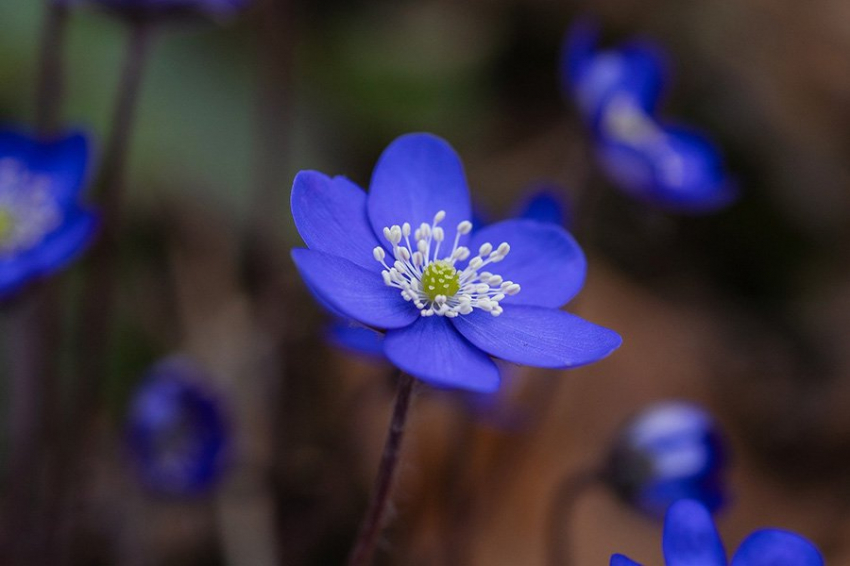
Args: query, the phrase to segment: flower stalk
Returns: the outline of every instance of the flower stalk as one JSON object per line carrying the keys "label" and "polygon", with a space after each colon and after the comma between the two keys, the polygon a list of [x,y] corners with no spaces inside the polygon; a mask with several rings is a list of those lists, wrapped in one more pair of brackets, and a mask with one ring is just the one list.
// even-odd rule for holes
{"label": "flower stalk", "polygon": [[570,474],[559,483],[551,500],[548,522],[547,560],[548,566],[568,566],[575,562],[574,550],[570,533],[570,516],[574,513],[576,505],[580,497],[589,488],[601,481],[601,475],[595,468]]}
{"label": "flower stalk", "polygon": [[400,456],[401,446],[415,379],[406,373],[401,372],[391,421],[372,495],[356,541],[348,560],[348,566],[364,566],[370,563],[383,525]]}

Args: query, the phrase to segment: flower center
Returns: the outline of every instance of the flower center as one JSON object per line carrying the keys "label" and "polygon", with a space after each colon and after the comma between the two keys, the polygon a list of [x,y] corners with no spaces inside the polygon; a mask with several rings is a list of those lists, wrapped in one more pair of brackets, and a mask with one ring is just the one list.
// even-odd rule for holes
{"label": "flower center", "polygon": [[428,298],[433,301],[440,295],[453,296],[459,291],[459,276],[457,270],[448,262],[444,260],[438,260],[428,265],[424,271],[421,280],[423,291]]}
{"label": "flower center", "polygon": [[31,249],[42,241],[46,235],[59,226],[63,215],[60,208],[50,191],[50,179],[46,176],[31,173],[22,163],[10,158],[0,158],[0,258],[11,256],[17,253]]}
{"label": "flower center", "polygon": [[448,255],[440,258],[439,251],[442,243],[445,239],[445,230],[438,225],[445,217],[445,211],[438,211],[432,224],[423,223],[412,233],[415,244],[411,242],[411,225],[407,223],[384,228],[383,234],[392,247],[395,260],[391,266],[386,263],[386,250],[378,245],[373,251],[374,258],[385,267],[382,276],[386,285],[400,289],[403,298],[414,303],[422,316],[436,315],[454,317],[471,313],[476,307],[498,316],[503,310],[499,303],[507,296],[518,293],[521,286],[511,281],[504,281],[502,277],[486,271],[478,272],[487,264],[501,262],[510,251],[509,243],[502,243],[495,249],[489,242],[481,245],[476,256],[469,260],[465,268],[460,270],[455,267],[456,263],[466,261],[471,254],[469,248],[459,245],[460,237],[470,233],[473,225],[467,220],[458,224],[452,250]]}

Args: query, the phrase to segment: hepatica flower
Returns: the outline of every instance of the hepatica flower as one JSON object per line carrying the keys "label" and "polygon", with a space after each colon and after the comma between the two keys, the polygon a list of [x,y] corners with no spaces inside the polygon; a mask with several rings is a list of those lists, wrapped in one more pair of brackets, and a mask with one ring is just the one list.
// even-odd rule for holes
{"label": "hepatica flower", "polygon": [[154,366],[133,394],[127,420],[128,446],[136,471],[144,484],[151,490],[165,495],[182,496],[204,492],[214,485],[224,470],[228,432],[220,397],[206,385],[206,380],[202,370],[187,358],[171,357]]}
{"label": "hepatica flower", "polygon": [[454,150],[443,140],[428,134],[409,134],[396,139],[383,153],[373,173],[369,195],[343,177],[331,178],[312,170],[298,173],[292,190],[292,211],[297,229],[309,248],[292,250],[294,262],[312,293],[335,313],[386,333],[383,346],[386,357],[399,368],[432,385],[486,392],[497,390],[500,376],[491,356],[520,364],[564,369],[594,362],[617,348],[621,341],[618,334],[560,310],[582,287],[586,269],[585,257],[573,238],[561,227],[523,219],[506,220],[472,233],[470,198],[462,165]]}
{"label": "hepatica flower", "polygon": [[[665,522],[662,547],[666,566],[727,566],[727,557],[721,540],[708,510],[698,502],[686,499],[678,502],[669,509]],[[779,529],[762,529],[752,533],[741,543],[731,560],[730,566],[824,566],[823,558],[813,544],[797,534]],[[610,566],[640,566],[637,562],[616,553],[610,560]]]}
{"label": "hepatica flower", "polygon": [[726,442],[714,419],[702,408],[694,404],[678,401],[668,401],[654,404],[646,408],[624,426],[609,456],[603,478],[623,500],[643,512],[661,519],[672,503],[685,498],[697,500],[713,512],[726,501],[725,475],[728,458]]}
{"label": "hepatica flower", "polygon": [[68,265],[84,250],[91,241],[97,226],[97,217],[79,204],[79,199],[88,163],[87,141],[82,135],[76,134],[55,141],[43,142],[19,133],[0,131],[0,299],[8,297],[34,279],[48,275]]}
{"label": "hepatica flower", "polygon": [[561,74],[566,91],[571,95],[594,138],[598,160],[605,175],[618,187],[633,197],[672,211],[687,212],[710,212],[728,205],[737,197],[737,190],[725,169],[720,151],[709,139],[690,128],[667,125],[657,117],[657,108],[667,77],[666,64],[659,48],[647,42],[633,41],[608,50],[598,50],[598,30],[592,22],[583,19],[571,28],[565,41]]}

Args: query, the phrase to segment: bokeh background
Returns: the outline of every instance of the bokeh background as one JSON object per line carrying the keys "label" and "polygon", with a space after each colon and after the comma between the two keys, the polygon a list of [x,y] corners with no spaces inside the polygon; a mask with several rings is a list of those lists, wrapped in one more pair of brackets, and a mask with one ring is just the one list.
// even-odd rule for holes
{"label": "bokeh background", "polygon": [[[143,86],[132,145],[121,244],[119,292],[107,381],[100,384],[84,453],[71,455],[85,464],[77,490],[51,506],[4,510],[3,539],[28,538],[37,546],[44,524],[56,524],[65,564],[196,565],[336,564],[344,561],[371,486],[392,405],[394,369],[339,349],[326,340],[327,317],[311,300],[289,261],[289,248],[301,245],[287,207],[292,178],[301,168],[345,175],[365,187],[380,151],[402,132],[429,131],[448,139],[464,160],[475,203],[489,219],[507,216],[532,182],[554,182],[573,211],[574,232],[590,260],[588,283],[568,310],[621,333],[621,349],[597,365],[566,372],[512,368],[495,409],[482,410],[455,394],[418,388],[392,517],[377,563],[415,565],[543,565],[550,503],[560,479],[596,465],[622,422],[652,400],[678,398],[702,402],[717,416],[732,442],[731,503],[717,517],[728,548],[761,525],[794,529],[819,544],[831,565],[850,564],[850,270],[850,5],[833,0],[637,1],[556,2],[547,0],[409,1],[259,0],[234,21],[172,25],[160,30]],[[720,145],[742,190],[740,202],[714,215],[684,216],[662,212],[623,196],[599,176],[586,131],[560,87],[557,58],[569,23],[585,13],[600,19],[606,41],[649,36],[667,51],[674,72],[661,111],[707,132]],[[153,362],[175,352],[189,353],[204,366],[227,408],[231,434],[228,471],[212,492],[187,498],[157,496],[141,485],[126,455],[124,427],[132,390]],[[65,119],[104,140],[126,35],[116,21],[94,11],[73,12],[68,32]],[[605,564],[613,551],[649,564],[660,564],[660,525],[628,508],[600,488],[581,497],[568,522],[576,564]],[[5,0],[0,5],[0,121],[18,126],[31,122],[43,4],[29,0]],[[37,482],[48,484],[64,428],[61,393],[57,413],[43,417],[55,435],[37,448],[46,455]],[[74,325],[83,262],[62,276],[66,327]],[[11,387],[4,378],[0,408],[10,415]],[[74,357],[72,339],[45,356]],[[13,345],[14,319],[5,319],[2,340]],[[76,386],[66,375],[59,391]]]}

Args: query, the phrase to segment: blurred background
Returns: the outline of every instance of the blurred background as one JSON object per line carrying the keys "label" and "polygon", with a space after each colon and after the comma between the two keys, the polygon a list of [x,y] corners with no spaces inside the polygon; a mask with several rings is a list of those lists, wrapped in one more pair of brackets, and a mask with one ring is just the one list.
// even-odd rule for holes
{"label": "blurred background", "polygon": [[[289,249],[301,246],[287,205],[293,176],[303,168],[344,175],[366,188],[380,151],[399,134],[423,130],[445,137],[462,157],[476,205],[488,220],[507,217],[534,182],[556,185],[590,264],[586,287],[567,310],[621,333],[624,345],[605,361],[566,372],[511,367],[497,399],[476,400],[422,386],[417,389],[392,514],[376,563],[415,565],[544,565],[552,501],[562,479],[598,466],[625,421],[652,401],[675,398],[699,402],[715,416],[730,441],[729,503],[716,516],[729,550],[758,526],[795,530],[819,544],[830,565],[850,564],[850,269],[850,5],[830,0],[636,1],[557,2],[549,0],[406,1],[260,0],[228,21],[172,23],[159,28],[141,90],[129,159],[118,269],[117,298],[106,380],[98,383],[83,422],[72,422],[74,338],[46,354],[60,363],[55,393],[32,448],[40,455],[26,506],[4,508],[1,538],[9,545],[58,548],[48,564],[110,565],[343,564],[369,495],[392,406],[395,370],[381,360],[337,347],[328,337],[329,317],[313,302],[289,260]],[[664,212],[621,194],[600,176],[586,130],[559,84],[559,56],[565,31],[577,16],[597,16],[607,44],[642,35],[665,49],[673,71],[660,112],[705,131],[721,148],[742,192],[739,202],[713,215],[680,215]],[[176,353],[192,357],[223,416],[224,456],[209,485],[190,494],[159,491],[144,480],[126,433],[136,388],[159,360]],[[114,19],[93,10],[72,11],[67,29],[65,122],[92,135],[97,156],[108,128],[126,34]],[[660,565],[661,525],[626,505],[608,490],[594,487],[577,500],[567,523],[574,565],[606,564],[612,552]],[[0,121],[17,127],[31,124],[44,5],[30,0],[0,2]],[[87,267],[84,260],[61,275],[63,328],[79,328],[79,289]],[[3,316],[4,375],[11,375],[16,319]],[[10,379],[2,380],[0,406],[7,422],[14,403]],[[68,455],[63,435],[84,426],[85,440]],[[55,487],[54,478],[75,461],[72,489]],[[6,427],[0,452],[8,463],[12,440]]]}

